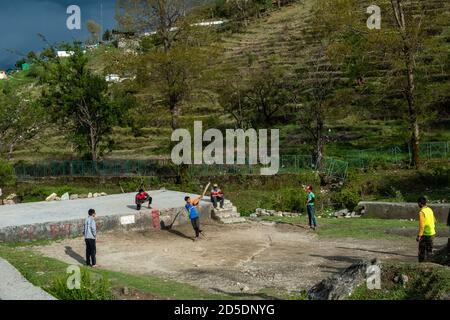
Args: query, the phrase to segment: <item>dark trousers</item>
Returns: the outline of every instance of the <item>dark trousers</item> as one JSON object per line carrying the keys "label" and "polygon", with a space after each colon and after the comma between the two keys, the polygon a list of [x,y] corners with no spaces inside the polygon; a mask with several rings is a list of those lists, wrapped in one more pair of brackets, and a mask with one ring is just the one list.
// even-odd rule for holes
{"label": "dark trousers", "polygon": [[92,266],[96,265],[96,240],[94,239],[85,239],[86,247],[86,265],[88,266]]}
{"label": "dark trousers", "polygon": [[218,203],[220,203],[220,207],[223,208],[224,206],[224,197],[212,196],[211,199],[213,203],[214,208],[217,208]]}
{"label": "dark trousers", "polygon": [[420,240],[419,241],[419,249],[418,258],[419,262],[423,262],[428,260],[431,258],[433,249],[433,236],[422,236]]}
{"label": "dark trousers", "polygon": [[307,208],[307,212],[308,216],[309,224],[310,227],[314,226],[315,227],[317,226],[315,214],[314,210],[314,206],[309,206],[308,204]]}
{"label": "dark trousers", "polygon": [[136,200],[137,208],[137,210],[140,210],[142,205],[143,204],[148,201],[149,203],[148,205],[150,206],[152,203],[152,197],[148,196],[150,197],[148,197],[142,200]]}
{"label": "dark trousers", "polygon": [[198,238],[201,231],[200,228],[200,220],[198,216],[197,218],[191,219],[191,223],[195,232],[197,238]]}

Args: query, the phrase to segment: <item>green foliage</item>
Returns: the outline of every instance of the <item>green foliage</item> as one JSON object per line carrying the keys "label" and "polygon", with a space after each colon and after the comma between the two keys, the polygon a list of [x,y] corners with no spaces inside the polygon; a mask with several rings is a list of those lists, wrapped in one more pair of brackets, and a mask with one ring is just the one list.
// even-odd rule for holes
{"label": "green foliage", "polygon": [[300,213],[305,211],[306,201],[307,197],[305,191],[300,188],[289,188],[280,190],[273,194],[270,200],[270,208],[275,210],[289,212],[296,212]]}
{"label": "green foliage", "polygon": [[336,203],[346,208],[350,211],[354,211],[358,204],[358,203],[361,199],[359,192],[357,192],[351,189],[343,189],[336,193],[336,194],[334,199]]}
{"label": "green foliage", "polygon": [[8,162],[0,159],[0,188],[14,185],[16,182],[16,177],[14,169],[11,163]]}
{"label": "green foliage", "polygon": [[69,275],[56,279],[48,290],[48,292],[60,300],[114,300],[114,296],[111,290],[109,281],[104,277],[96,273],[92,273],[83,268],[81,271],[81,284],[80,289],[69,289],[67,283]]}
{"label": "green foliage", "polygon": [[101,76],[94,74],[88,67],[88,57],[83,51],[79,42],[72,45],[67,44],[63,46],[68,52],[74,52],[71,56],[65,59],[53,58],[49,60],[40,60],[39,63],[46,68],[47,74],[44,80],[45,86],[41,101],[42,105],[50,109],[54,121],[68,128],[69,135],[78,148],[81,154],[89,153],[92,160],[97,160],[104,150],[108,147],[108,143],[105,139],[107,134],[111,132],[113,125],[117,124],[124,113],[127,104],[121,105],[118,100],[113,100],[109,94],[107,81]]}

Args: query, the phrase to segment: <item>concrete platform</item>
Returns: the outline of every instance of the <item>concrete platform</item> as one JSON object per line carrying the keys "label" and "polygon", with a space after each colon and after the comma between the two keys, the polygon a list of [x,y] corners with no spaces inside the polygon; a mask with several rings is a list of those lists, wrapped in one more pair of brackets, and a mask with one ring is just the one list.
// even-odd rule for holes
{"label": "concrete platform", "polygon": [[[92,208],[97,211],[97,223],[99,231],[106,231],[121,228],[152,228],[152,211],[144,205],[141,211],[137,211],[134,202],[135,193],[128,193],[94,198],[62,201],[30,203],[6,206],[0,206],[0,241],[18,241],[44,239],[63,237],[74,237],[82,234],[83,224],[88,214],[88,210]],[[160,210],[162,226],[170,224],[177,213],[184,209],[184,198],[187,194],[193,197],[197,195],[165,190],[153,190],[148,193],[153,199],[152,208]],[[212,207],[208,196],[200,204],[200,216],[210,218]],[[188,222],[186,214],[181,214],[174,225]]]}

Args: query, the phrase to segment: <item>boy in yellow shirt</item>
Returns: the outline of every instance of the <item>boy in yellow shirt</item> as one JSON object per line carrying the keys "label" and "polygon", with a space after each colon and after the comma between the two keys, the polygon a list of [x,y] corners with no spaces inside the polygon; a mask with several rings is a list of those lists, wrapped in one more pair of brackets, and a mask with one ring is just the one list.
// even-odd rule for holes
{"label": "boy in yellow shirt", "polygon": [[433,211],[427,205],[427,199],[424,197],[420,197],[418,200],[418,205],[420,209],[419,216],[419,231],[416,239],[419,243],[419,251],[418,258],[419,262],[423,262],[430,259],[432,255],[433,245],[433,239],[436,233],[435,230],[435,219]]}

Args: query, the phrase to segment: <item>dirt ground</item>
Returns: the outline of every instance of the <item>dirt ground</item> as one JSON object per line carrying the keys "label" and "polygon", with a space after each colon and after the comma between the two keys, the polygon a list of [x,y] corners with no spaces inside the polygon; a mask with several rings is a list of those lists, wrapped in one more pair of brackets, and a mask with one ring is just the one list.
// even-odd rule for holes
{"label": "dirt ground", "polygon": [[[102,268],[125,273],[146,275],[150,274],[191,284],[214,292],[232,294],[255,293],[264,288],[273,288],[285,291],[295,292],[307,289],[324,278],[345,268],[358,260],[376,258],[382,260],[417,261],[417,245],[414,239],[392,241],[378,240],[332,239],[321,239],[313,232],[301,227],[263,222],[252,222],[236,225],[222,225],[212,221],[205,221],[202,226],[206,237],[196,242],[190,240],[193,232],[189,225],[181,226],[171,231],[119,232],[100,235],[98,243],[98,263]],[[83,239],[68,239],[51,245],[35,248],[43,254],[73,264],[83,264],[85,247]]]}

